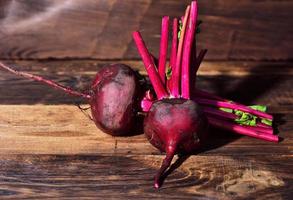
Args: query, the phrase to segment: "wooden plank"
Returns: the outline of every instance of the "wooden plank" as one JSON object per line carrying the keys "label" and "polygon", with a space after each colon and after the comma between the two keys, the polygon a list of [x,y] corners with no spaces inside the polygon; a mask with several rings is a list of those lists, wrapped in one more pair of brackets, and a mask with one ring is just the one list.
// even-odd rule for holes
{"label": "wooden plank", "polygon": [[[175,17],[181,16],[190,0],[177,1],[173,0],[126,0],[122,1],[114,0],[90,0],[86,1],[80,0],[68,0],[64,1],[52,0],[43,1],[33,0],[26,1],[4,0],[0,4],[0,59],[44,59],[53,58],[62,59],[66,58],[115,59],[128,59],[139,58],[131,38],[131,32],[137,29],[141,30],[148,46],[154,54],[158,55],[159,46],[161,17],[166,14]],[[279,1],[269,0],[265,1],[239,0],[236,5],[234,0],[219,1],[206,0],[199,1],[200,11],[200,17],[204,22],[198,43],[200,48],[208,48],[209,52],[207,56],[208,60],[237,60],[241,59],[248,60],[283,60],[292,59],[293,43],[292,9],[293,1]]]}
{"label": "wooden plank", "polygon": [[[0,105],[0,154],[112,154],[114,153],[119,154],[142,155],[161,154],[158,150],[152,147],[141,132],[134,133],[133,137],[113,137],[106,134],[96,128],[95,124],[84,115],[76,106],[66,105]],[[265,155],[269,154],[276,155],[290,155],[292,150],[293,116],[292,109],[287,109],[285,123],[276,118],[277,123],[280,123],[279,128],[279,136],[285,139],[279,144],[262,141],[256,139],[237,135],[216,129],[210,129],[210,141],[205,150],[200,154],[215,155],[242,155],[244,151],[246,155]]]}
{"label": "wooden plank", "polygon": [[293,194],[293,181],[292,170],[293,164],[289,156],[257,156],[253,157],[245,156],[192,156],[186,159],[182,165],[179,160],[174,166],[174,170],[167,178],[163,186],[159,191],[152,188],[153,181],[153,177],[164,156],[121,156],[114,154],[109,156],[91,155],[93,156],[84,155],[80,156],[76,155],[69,156],[55,155],[20,155],[0,156],[0,173],[1,177],[0,184],[1,189],[0,195],[1,199],[16,199],[20,198],[35,199],[46,198],[69,199],[187,199],[275,199],[290,199]]}
{"label": "wooden plank", "polygon": [[[231,62],[204,62],[200,69],[197,83],[199,88],[203,89],[222,96],[247,104],[253,104],[258,103],[273,106],[292,105],[293,93],[292,84],[293,86],[293,72],[292,63],[288,62]],[[87,89],[99,68],[104,65],[115,62],[126,63],[143,74],[146,74],[141,61],[131,61],[127,60],[111,61],[91,61],[87,60],[81,61],[76,61],[68,60],[66,61],[22,61],[6,62],[16,66],[16,68],[22,70],[48,77],[62,84],[82,90]],[[37,103],[50,104],[63,104],[81,102],[79,98],[71,98],[61,92],[54,90],[35,82],[25,80],[7,72],[1,70],[0,77],[0,104],[33,104]]]}
{"label": "wooden plank", "polygon": [[[2,60],[0,61],[12,65],[20,69],[25,70],[42,74],[43,73],[58,73],[58,75],[75,74],[82,74],[95,75],[99,68],[105,65],[109,64],[118,63],[122,63],[126,64],[130,66],[134,69],[145,75],[146,74],[144,66],[141,59],[135,60],[127,60],[123,59],[115,60],[89,60],[91,59],[79,60],[66,59],[62,60]],[[261,62],[257,61],[204,61],[201,65],[198,71],[199,75],[212,76],[220,75],[235,76],[261,75],[293,75],[292,62],[271,62],[267,61]]]}

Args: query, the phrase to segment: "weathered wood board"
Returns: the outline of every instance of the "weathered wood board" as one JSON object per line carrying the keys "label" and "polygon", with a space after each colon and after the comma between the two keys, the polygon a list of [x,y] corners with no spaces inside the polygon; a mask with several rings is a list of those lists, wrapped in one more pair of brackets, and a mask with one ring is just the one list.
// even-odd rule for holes
{"label": "weathered wood board", "polygon": [[45,198],[64,199],[174,199],[198,199],[203,200],[218,199],[222,200],[239,199],[291,199],[293,187],[292,167],[292,157],[287,155],[281,156],[270,155],[254,156],[209,156],[203,155],[188,157],[181,166],[171,173],[165,181],[163,188],[156,190],[151,187],[153,176],[160,164],[163,157],[150,155],[127,155],[121,156],[113,154],[111,155],[18,155],[0,156],[1,191],[0,195],[1,199],[41,199]]}
{"label": "weathered wood board", "polygon": [[[93,59],[135,59],[139,58],[131,38],[132,31],[141,30],[143,36],[154,55],[158,55],[160,35],[161,18],[164,14],[175,18],[183,15],[186,6],[191,0],[125,0],[121,1],[115,0],[41,0],[29,0],[25,1],[17,0],[1,0],[0,5],[0,59],[44,59],[53,58],[62,59],[66,58]],[[284,60],[293,59],[293,11],[293,2],[289,0],[276,1],[272,0],[238,0],[236,4],[234,0],[217,1],[211,0],[199,0],[200,14],[199,18],[204,21],[202,32],[198,38],[198,44],[200,48],[209,48],[207,59],[213,60]]]}
{"label": "weathered wood board", "polygon": [[[198,88],[209,91],[228,98],[247,104],[254,104],[259,103],[271,105],[292,105],[293,94],[292,89],[293,81],[292,83],[293,68],[291,63],[281,62],[274,63],[268,62],[235,62],[204,62],[199,69]],[[63,84],[81,90],[86,90],[100,67],[107,64],[118,62],[127,64],[146,75],[142,61],[136,61],[123,60],[113,61],[99,61],[83,60],[75,61],[69,60],[67,61],[5,61],[6,63],[15,65],[16,69],[22,70],[45,76]],[[38,83],[27,80],[1,70],[0,77],[0,104],[34,104],[38,103],[47,104],[65,104],[69,103],[80,102],[81,100],[77,98],[70,98],[61,92],[49,88]]]}

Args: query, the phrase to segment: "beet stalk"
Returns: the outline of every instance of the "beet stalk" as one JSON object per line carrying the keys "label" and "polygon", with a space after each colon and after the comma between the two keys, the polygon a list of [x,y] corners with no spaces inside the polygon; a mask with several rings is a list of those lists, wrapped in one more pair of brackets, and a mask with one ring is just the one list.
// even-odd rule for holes
{"label": "beet stalk", "polygon": [[161,40],[160,47],[159,60],[159,64],[158,68],[159,74],[163,84],[165,84],[166,78],[166,65],[168,50],[168,41],[169,23],[169,18],[168,16],[164,16],[162,20]]}
{"label": "beet stalk", "polygon": [[[208,107],[204,106],[206,107],[203,107],[203,110],[206,115],[211,118],[221,119],[222,120],[229,121],[235,123],[235,122],[238,123],[237,121],[238,118],[239,120],[239,116],[236,115],[232,113],[228,113],[214,108]],[[273,134],[273,130],[272,127],[268,128],[269,127],[264,127],[259,123],[255,123],[255,125],[244,125],[240,123],[238,124],[242,125],[244,127],[249,128],[256,131],[268,134]]]}
{"label": "beet stalk", "polygon": [[259,132],[250,128],[239,125],[237,125],[233,123],[222,120],[217,119],[208,117],[208,120],[210,124],[216,127],[220,128],[241,134],[253,137],[260,139],[265,140],[272,142],[278,142],[279,140],[278,136],[270,134]]}
{"label": "beet stalk", "polygon": [[194,98],[194,100],[200,104],[205,105],[213,106],[221,108],[226,108],[238,110],[245,112],[247,112],[253,115],[257,116],[261,118],[265,118],[271,120],[273,119],[272,115],[266,114],[268,113],[258,111],[243,105],[233,103],[229,102],[225,102],[216,100],[212,100],[199,98]]}
{"label": "beet stalk", "polygon": [[195,36],[196,25],[198,12],[197,7],[197,3],[198,2],[194,1],[191,3],[190,16],[188,22],[185,38],[183,50],[182,63],[181,87],[181,93],[182,97],[186,99],[190,99],[190,76],[191,56],[191,51],[193,47]]}
{"label": "beet stalk", "polygon": [[173,21],[173,27],[172,42],[171,51],[170,60],[170,64],[167,73],[167,90],[168,88],[169,92],[172,87],[172,79],[171,77],[173,72],[171,72],[175,69],[177,53],[178,43],[178,20],[176,17]]}
{"label": "beet stalk", "polygon": [[178,43],[178,20],[176,17],[173,21],[173,26],[172,43],[171,51],[170,62],[170,68],[172,69],[176,67],[174,67],[176,64],[177,51]]}
{"label": "beet stalk", "polygon": [[180,97],[180,92],[181,68],[182,54],[184,42],[185,33],[189,16],[190,10],[190,6],[188,6],[186,10],[182,27],[179,41],[177,53],[176,63],[175,67],[172,71],[171,82],[172,83],[171,90],[171,95],[176,98]]}
{"label": "beet stalk", "polygon": [[168,94],[157,72],[156,66],[155,65],[153,61],[153,59],[151,55],[147,49],[143,40],[140,33],[137,31],[135,32],[133,32],[133,38],[135,42],[140,55],[143,61],[147,72],[149,76],[151,82],[157,95],[158,99],[162,99],[168,96]]}

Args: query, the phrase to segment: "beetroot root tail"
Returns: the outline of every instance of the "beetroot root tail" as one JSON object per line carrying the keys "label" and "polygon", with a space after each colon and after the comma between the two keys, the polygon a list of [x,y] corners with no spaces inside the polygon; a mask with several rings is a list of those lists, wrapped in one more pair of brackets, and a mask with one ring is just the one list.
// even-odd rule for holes
{"label": "beetroot root tail", "polygon": [[66,87],[55,82],[51,80],[46,79],[42,77],[24,72],[18,71],[0,62],[0,68],[2,68],[16,75],[21,76],[25,78],[40,82],[42,83],[50,86],[57,89],[62,90],[66,93],[73,96],[76,96],[88,99],[92,98],[91,97],[89,94],[81,93],[83,92],[74,91],[72,88]]}
{"label": "beetroot root tail", "polygon": [[163,180],[161,180],[164,173],[169,167],[171,164],[173,158],[175,154],[176,148],[171,147],[171,148],[168,149],[170,150],[167,150],[166,156],[163,161],[161,166],[155,177],[154,182],[154,186],[157,190],[158,189],[161,187],[162,182],[161,181]]}

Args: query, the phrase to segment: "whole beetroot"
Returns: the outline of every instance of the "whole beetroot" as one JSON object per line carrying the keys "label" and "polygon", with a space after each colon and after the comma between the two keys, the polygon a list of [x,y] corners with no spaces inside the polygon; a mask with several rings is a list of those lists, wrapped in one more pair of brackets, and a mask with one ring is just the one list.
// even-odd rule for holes
{"label": "whole beetroot", "polygon": [[91,87],[91,98],[88,100],[91,106],[91,110],[94,121],[98,128],[102,129],[105,132],[115,136],[129,134],[133,127],[136,121],[137,112],[139,107],[139,86],[138,79],[134,71],[128,66],[121,64],[111,65],[105,66],[98,72]]}
{"label": "whole beetroot", "polygon": [[91,107],[91,111],[94,121],[98,128],[111,135],[116,136],[128,135],[135,126],[137,118],[136,117],[139,106],[140,98],[139,92],[140,90],[140,86],[136,72],[126,65],[122,64],[117,64],[107,65],[100,69],[96,75],[87,93],[83,92],[75,91],[71,88],[66,87],[57,83],[39,76],[34,75],[24,72],[17,71],[2,63],[0,63],[0,67],[17,75],[40,82],[61,90],[70,95],[81,97],[87,100]]}
{"label": "whole beetroot", "polygon": [[[177,31],[173,34],[172,49],[178,46],[177,52],[173,52],[169,68],[167,74],[157,73],[166,71],[165,53],[167,49],[167,39],[161,39],[161,43],[160,56],[159,60],[164,59],[164,63],[157,68],[153,57],[146,47],[141,35],[138,31],[133,32],[133,38],[143,61],[151,83],[156,94],[158,101],[152,103],[150,98],[146,96],[141,104],[144,111],[150,109],[144,121],[144,132],[151,144],[162,151],[166,152],[166,157],[163,161],[161,166],[156,175],[154,184],[155,188],[159,188],[161,184],[161,177],[170,165],[174,155],[179,153],[184,154],[192,154],[204,144],[208,132],[207,128],[208,124],[207,118],[199,106],[194,101],[190,100],[190,83],[192,82],[190,79],[190,57],[195,31],[194,23],[196,22],[197,8],[197,3],[193,1],[192,5],[187,7],[183,22],[181,29],[179,41]],[[162,37],[169,37],[165,32],[168,31],[168,17],[162,19]],[[178,25],[176,19],[174,22],[175,31]],[[185,42],[185,32],[187,35]],[[153,104],[150,106],[146,105]]]}
{"label": "whole beetroot", "polygon": [[207,120],[201,108],[193,100],[177,99],[162,99],[164,100],[157,101],[153,104],[144,121],[144,132],[150,143],[162,151],[166,153],[166,157],[155,177],[155,187],[160,188],[160,179],[164,172],[170,165],[175,154],[192,154],[204,144],[207,134]]}

